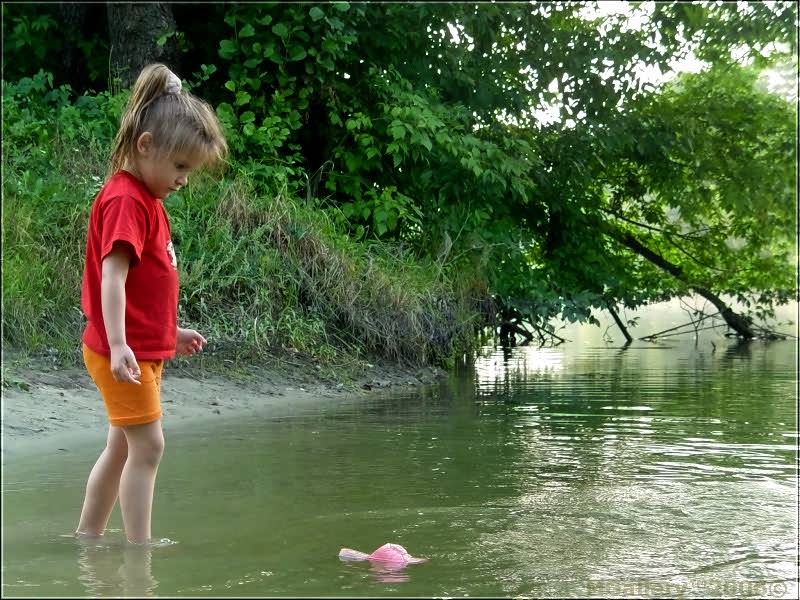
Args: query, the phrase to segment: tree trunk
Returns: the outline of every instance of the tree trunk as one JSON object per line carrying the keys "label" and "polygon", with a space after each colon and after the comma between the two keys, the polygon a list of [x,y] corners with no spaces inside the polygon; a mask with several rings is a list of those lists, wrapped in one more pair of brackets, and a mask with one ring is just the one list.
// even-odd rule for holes
{"label": "tree trunk", "polygon": [[89,5],[84,3],[74,3],[60,2],[58,6],[58,13],[61,23],[65,29],[65,43],[60,56],[61,78],[77,90],[85,89],[88,79],[86,70],[80,48],[73,42],[85,34]]}
{"label": "tree trunk", "polygon": [[607,307],[615,322],[625,337],[626,339],[626,344],[630,344],[633,340],[627,329],[624,324],[619,317],[614,307],[614,303],[609,300],[607,303]]}
{"label": "tree trunk", "polygon": [[160,62],[175,70],[179,70],[177,63],[179,55],[174,35],[161,47],[155,41],[164,34],[176,30],[175,20],[169,3],[106,3],[110,43],[110,54],[112,90],[116,91],[120,88],[130,87],[143,67],[154,62]]}
{"label": "tree trunk", "polygon": [[725,321],[736,333],[744,338],[749,339],[756,337],[756,333],[752,329],[750,320],[743,316],[736,313],[722,301],[719,297],[709,290],[703,287],[692,285],[679,266],[671,263],[655,252],[646,247],[634,237],[631,233],[622,231],[609,225],[604,232],[617,241],[666,271],[679,280],[692,286],[694,291],[708,300],[719,310],[722,317]]}

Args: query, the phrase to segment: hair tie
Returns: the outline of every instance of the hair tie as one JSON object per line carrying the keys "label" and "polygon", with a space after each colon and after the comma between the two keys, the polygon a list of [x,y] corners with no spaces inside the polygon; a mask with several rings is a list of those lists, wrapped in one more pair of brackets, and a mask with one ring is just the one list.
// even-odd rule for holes
{"label": "hair tie", "polygon": [[178,94],[182,89],[182,84],[180,79],[171,71],[169,71],[168,78],[166,86],[166,93],[174,94]]}

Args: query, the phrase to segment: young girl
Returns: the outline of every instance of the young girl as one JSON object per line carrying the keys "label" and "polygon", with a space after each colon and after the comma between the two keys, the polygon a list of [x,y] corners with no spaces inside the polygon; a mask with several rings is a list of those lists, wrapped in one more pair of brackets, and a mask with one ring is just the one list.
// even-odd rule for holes
{"label": "young girl", "polygon": [[89,475],[77,536],[102,536],[118,496],[127,540],[132,543],[149,543],[151,536],[151,510],[156,475],[164,445],[159,392],[163,362],[177,355],[189,356],[201,350],[207,341],[195,330],[177,327],[178,281],[177,263],[170,236],[170,224],[162,200],[187,184],[188,174],[205,165],[222,164],[228,149],[215,113],[208,104],[181,89],[181,81],[163,64],[145,66],[135,84],[114,144],[108,178],[93,204],[90,216],[82,290],[82,306],[88,322],[82,338],[85,366],[103,397],[110,423],[106,446]]}

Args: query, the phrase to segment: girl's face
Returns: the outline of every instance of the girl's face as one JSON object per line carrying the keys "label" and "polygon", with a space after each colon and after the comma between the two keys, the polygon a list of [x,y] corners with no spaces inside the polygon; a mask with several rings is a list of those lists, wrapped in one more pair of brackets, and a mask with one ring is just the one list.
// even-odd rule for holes
{"label": "girl's face", "polygon": [[199,166],[198,158],[187,155],[177,154],[170,156],[164,156],[156,150],[152,143],[152,137],[147,132],[141,135],[137,144],[138,155],[135,161],[136,173],[156,198],[165,199],[169,194],[182,188],[187,184],[189,174]]}

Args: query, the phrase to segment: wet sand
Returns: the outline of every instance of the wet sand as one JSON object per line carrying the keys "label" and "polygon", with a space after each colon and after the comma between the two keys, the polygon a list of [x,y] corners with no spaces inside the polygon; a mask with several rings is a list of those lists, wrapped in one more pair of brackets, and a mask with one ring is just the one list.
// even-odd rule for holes
{"label": "wet sand", "polygon": [[[222,418],[284,407],[288,410],[301,404],[328,400],[332,402],[357,394],[369,394],[390,388],[416,386],[434,382],[443,375],[443,371],[428,368],[417,370],[394,367],[371,367],[357,380],[344,384],[315,377],[313,369],[261,369],[241,381],[216,374],[210,375],[199,369],[174,368],[168,363],[164,370],[161,393],[164,430],[185,426],[199,420]],[[84,443],[94,438],[101,444],[108,432],[108,422],[102,399],[85,369],[76,367],[62,369],[42,363],[21,367],[3,356],[4,384],[2,390],[2,463],[22,453],[45,453],[69,451],[71,445]]]}

